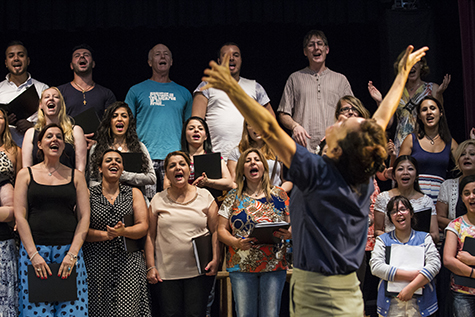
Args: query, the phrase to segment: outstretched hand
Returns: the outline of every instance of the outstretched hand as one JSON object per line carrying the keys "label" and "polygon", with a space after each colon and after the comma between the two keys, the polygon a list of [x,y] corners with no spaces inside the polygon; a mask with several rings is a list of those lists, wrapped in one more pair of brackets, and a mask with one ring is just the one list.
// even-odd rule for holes
{"label": "outstretched hand", "polygon": [[447,88],[451,80],[451,76],[450,74],[446,74],[444,77],[443,81],[439,86],[437,90],[437,94],[443,94],[443,93]]}
{"label": "outstretched hand", "polygon": [[414,47],[410,44],[407,48],[405,53],[403,57],[400,61],[398,67],[398,71],[399,73],[404,72],[409,73],[412,68],[422,57],[426,55],[426,51],[430,49],[426,46],[421,48],[416,51],[413,52]]}
{"label": "outstretched hand", "polygon": [[205,77],[204,75],[201,80],[207,82],[207,84],[199,90],[203,91],[210,88],[214,88],[222,90],[226,92],[230,89],[230,83],[236,82],[230,73],[229,66],[230,53],[228,51],[223,58],[221,64],[217,64],[214,60],[209,63],[210,68],[204,70]]}
{"label": "outstretched hand", "polygon": [[383,98],[381,92],[374,86],[372,81],[369,81],[368,84],[368,90],[373,100],[375,100],[378,106],[382,102]]}

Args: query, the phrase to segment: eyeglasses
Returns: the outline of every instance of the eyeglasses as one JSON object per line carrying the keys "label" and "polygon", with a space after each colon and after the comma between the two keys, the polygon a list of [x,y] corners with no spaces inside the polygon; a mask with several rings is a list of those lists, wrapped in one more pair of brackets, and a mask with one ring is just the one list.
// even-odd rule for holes
{"label": "eyeglasses", "polygon": [[406,213],[410,210],[409,209],[405,207],[401,207],[395,210],[392,210],[390,213],[391,216],[396,214],[399,213]]}
{"label": "eyeglasses", "polygon": [[344,107],[340,109],[339,112],[341,114],[345,113],[349,113],[350,111],[358,115],[359,115],[359,113],[357,109],[353,107]]}

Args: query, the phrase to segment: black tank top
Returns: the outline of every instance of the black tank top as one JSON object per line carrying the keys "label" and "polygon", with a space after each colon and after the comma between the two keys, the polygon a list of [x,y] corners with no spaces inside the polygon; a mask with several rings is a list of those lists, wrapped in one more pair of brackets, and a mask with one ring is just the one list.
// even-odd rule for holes
{"label": "black tank top", "polygon": [[28,188],[27,196],[28,202],[28,219],[33,238],[36,245],[64,245],[71,244],[77,224],[77,220],[74,214],[74,210],[76,203],[76,189],[74,185],[74,169],[72,169],[71,181],[69,183],[60,185],[45,185],[36,183],[30,167],[28,167],[31,179]]}

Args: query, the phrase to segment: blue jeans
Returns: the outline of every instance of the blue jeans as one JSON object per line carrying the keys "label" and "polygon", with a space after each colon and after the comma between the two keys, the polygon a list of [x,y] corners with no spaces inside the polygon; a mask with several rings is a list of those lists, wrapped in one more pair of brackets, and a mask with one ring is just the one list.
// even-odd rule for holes
{"label": "blue jeans", "polygon": [[475,316],[475,295],[464,294],[462,293],[452,291],[453,299],[453,316],[456,317]]}
{"label": "blue jeans", "polygon": [[270,316],[275,317],[279,316],[280,310],[282,292],[286,281],[286,270],[281,270],[272,272],[258,273],[230,272],[229,276],[231,280],[236,312],[238,317],[263,317]]}

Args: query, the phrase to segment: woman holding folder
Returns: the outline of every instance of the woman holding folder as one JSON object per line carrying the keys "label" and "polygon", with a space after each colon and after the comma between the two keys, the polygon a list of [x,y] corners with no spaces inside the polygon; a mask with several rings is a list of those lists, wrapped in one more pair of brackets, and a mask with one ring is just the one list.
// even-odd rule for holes
{"label": "woman holding folder", "polygon": [[237,188],[228,192],[219,212],[218,234],[220,241],[228,245],[227,266],[232,285],[237,316],[257,316],[258,311],[260,316],[279,316],[281,297],[286,278],[287,262],[285,257],[286,247],[284,241],[291,238],[291,231],[281,228],[273,233],[282,241],[277,244],[262,244],[249,236],[258,223],[290,222],[288,209],[289,199],[285,191],[278,187],[272,186],[270,182],[267,162],[263,154],[257,149],[248,149],[239,157],[236,169],[236,176]]}
{"label": "woman holding folder", "polygon": [[[65,315],[82,316],[88,316],[87,275],[81,248],[86,237],[90,219],[89,194],[83,173],[61,164],[60,159],[65,147],[65,136],[59,125],[53,123],[45,126],[38,136],[39,155],[43,158],[42,162],[30,167],[24,168],[18,173],[14,194],[14,212],[18,230],[21,240],[19,266],[19,278],[20,282],[19,301],[20,316],[61,316]],[[31,302],[29,297],[33,295],[33,289],[29,289],[31,279],[71,279],[70,274],[76,270],[77,299],[58,303],[54,298],[45,302]],[[49,291],[42,287],[36,290],[42,293]],[[29,269],[34,271],[34,276],[28,274]],[[59,269],[52,269],[53,264],[58,265]]]}
{"label": "woman holding folder", "polygon": [[155,191],[156,175],[153,168],[151,159],[148,151],[144,144],[140,142],[136,132],[136,122],[131,110],[125,102],[120,101],[116,101],[107,108],[103,118],[97,131],[97,143],[90,149],[90,179],[89,183],[90,187],[100,184],[99,166],[103,163],[101,159],[106,150],[111,149],[115,149],[122,153],[138,153],[140,162],[140,172],[122,171],[120,179],[121,183],[140,188],[146,197],[149,199],[153,198]]}
{"label": "woman holding folder", "polygon": [[[209,191],[189,184],[190,166],[190,159],[184,152],[176,151],[168,154],[164,161],[166,176],[170,182],[170,186],[154,196],[149,207],[150,226],[146,244],[147,281],[152,284],[156,284],[156,294],[152,300],[158,301],[159,315],[163,317],[170,316],[205,316],[208,298],[219,264],[219,244],[217,236],[217,205]],[[211,235],[211,242],[212,258],[203,269],[207,273],[200,274],[194,255],[192,240],[205,235]]]}
{"label": "woman holding folder", "polygon": [[[201,175],[194,175],[194,156],[213,153],[210,134],[206,121],[202,117],[193,116],[186,121],[183,126],[181,138],[181,150],[189,156],[191,161],[189,183],[202,188],[207,187],[221,191],[224,190],[228,190],[232,188],[232,179],[225,162],[222,157],[220,162],[221,166],[222,177],[218,179],[209,179],[205,172]],[[169,180],[165,178],[165,189],[169,184]]]}
{"label": "woman holding folder", "polygon": [[[143,247],[132,250],[126,248],[126,239],[138,240],[147,234],[148,226],[147,208],[142,194],[139,189],[121,184],[120,180],[123,169],[122,156],[118,150],[109,149],[103,153],[99,172],[102,176],[102,183],[90,189],[91,195],[90,201],[91,211],[90,225],[84,246],[84,255],[89,278],[88,282],[89,290],[89,316],[93,317],[134,316],[151,316],[150,304],[146,278],[146,271],[145,262],[142,251]],[[129,217],[131,224],[126,226]]]}
{"label": "woman holding folder", "polygon": [[[385,317],[398,316],[430,316],[438,310],[438,305],[434,282],[433,280],[438,273],[441,265],[439,254],[430,235],[426,232],[416,231],[412,229],[414,213],[411,203],[405,196],[393,196],[387,204],[387,214],[391,223],[395,226],[394,230],[377,237],[375,245],[370,262],[372,274],[382,279],[382,283],[379,284],[377,304],[378,308],[378,314]],[[420,264],[421,269],[396,267],[386,260],[387,247],[397,248],[395,246],[418,246],[423,254],[423,259]],[[392,297],[387,295],[387,282],[404,282],[408,285],[403,286],[401,291],[396,292],[398,296]],[[414,297],[414,292],[423,286],[422,297]],[[411,252],[408,247],[406,252]]]}
{"label": "woman holding folder", "polygon": [[[385,129],[397,106],[411,68],[425,53],[427,46],[412,53],[413,47],[409,46],[399,65],[398,74],[391,88],[372,119],[354,118],[345,118],[326,129],[326,138],[328,149],[326,156],[321,157],[296,144],[288,134],[280,128],[278,122],[254,100],[246,94],[229,73],[229,54],[224,57],[220,65],[212,61],[203,78],[208,84],[201,89],[215,88],[223,90],[243,115],[245,119],[264,139],[289,170],[285,177],[294,184],[291,206],[293,233],[293,260],[294,266],[290,288],[291,296],[290,310],[291,316],[331,316],[336,308],[342,315],[363,315],[363,301],[355,272],[363,260],[368,222],[369,200],[374,188],[369,182],[370,178],[381,169],[387,156]],[[321,305],[323,301],[328,304]]]}
{"label": "woman holding folder", "polygon": [[63,96],[56,87],[52,87],[43,91],[40,99],[38,111],[38,120],[34,127],[27,130],[23,139],[22,152],[22,157],[23,167],[31,166],[40,163],[41,159],[37,156],[38,148],[38,136],[41,130],[47,125],[53,123],[59,125],[64,132],[64,140],[65,148],[60,160],[62,164],[85,173],[87,154],[87,145],[83,130],[80,126],[74,124],[71,118],[66,115],[66,108]]}
{"label": "woman holding folder", "polygon": [[446,236],[443,258],[445,266],[454,274],[463,277],[470,278],[469,283],[457,284],[453,276],[451,282],[451,292],[453,296],[453,312],[455,317],[470,316],[475,316],[475,278],[474,268],[475,264],[475,250],[468,250],[463,246],[470,239],[475,238],[475,175],[470,175],[463,178],[460,183],[459,192],[462,200],[467,209],[467,214],[459,217],[450,222],[445,230]]}

